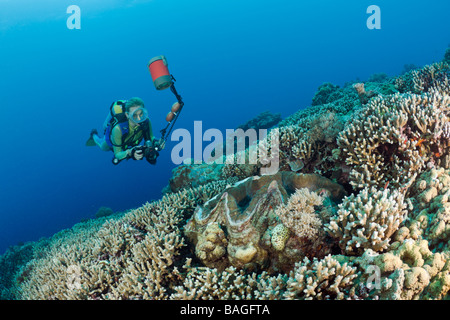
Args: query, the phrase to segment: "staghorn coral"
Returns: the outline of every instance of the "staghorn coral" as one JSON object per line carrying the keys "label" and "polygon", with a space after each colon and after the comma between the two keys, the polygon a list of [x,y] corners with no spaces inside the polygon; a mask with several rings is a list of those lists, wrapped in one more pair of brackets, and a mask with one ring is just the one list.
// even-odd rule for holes
{"label": "staghorn coral", "polygon": [[359,254],[366,249],[371,249],[375,251],[381,251],[387,249],[392,236],[398,229],[407,216],[407,204],[404,200],[404,196],[397,190],[389,190],[391,189],[380,190],[365,188],[356,196],[352,195],[345,197],[338,210],[337,215],[331,218],[330,223],[325,226],[330,235],[338,239],[340,248],[348,255]]}
{"label": "staghorn coral", "polygon": [[270,275],[266,272],[258,273],[246,273],[231,266],[222,271],[212,268],[194,268],[190,266],[190,261],[184,266],[188,271],[185,279],[181,285],[175,287],[170,299],[183,300],[216,299],[227,300],[231,299],[238,300],[245,299],[249,300],[298,299],[304,300],[319,299],[342,299],[350,297],[350,292],[355,280],[358,276],[356,268],[347,263],[341,263],[332,256],[328,255],[322,259],[315,258],[311,260],[305,257],[303,261],[299,261],[288,274]]}
{"label": "staghorn coral", "polygon": [[[298,124],[284,126],[280,128],[276,132],[270,131],[265,141],[260,141],[258,146],[259,150],[268,149],[265,154],[273,155],[272,148],[273,134],[278,134],[277,145],[279,155],[277,159],[280,171],[300,171],[304,173],[315,173],[330,176],[332,172],[335,168],[334,164],[335,160],[332,149],[337,148],[336,142],[336,138],[338,134],[343,128],[346,117],[333,112],[323,111],[308,117],[302,118]],[[259,161],[261,168],[264,168],[264,161]]]}
{"label": "staghorn coral", "polygon": [[214,268],[202,267],[191,267],[191,260],[187,260],[184,267],[187,271],[187,275],[182,284],[174,287],[174,292],[169,298],[173,300],[210,300],[214,299],[221,300],[228,300],[232,299],[239,300],[245,299],[252,300],[270,300],[281,299],[285,291],[288,275],[283,275],[271,276],[266,272],[249,274],[232,266],[228,267],[224,270],[220,271]]}
{"label": "staghorn coral", "polygon": [[[239,182],[228,188],[221,194],[211,199],[202,206],[197,207],[196,211],[184,228],[185,233],[195,247],[198,257],[204,265],[221,270],[225,267],[223,256],[218,257],[207,253],[215,250],[213,244],[222,248],[226,242],[229,265],[240,268],[256,269],[263,266],[267,269],[290,268],[293,259],[309,254],[313,254],[318,246],[298,241],[300,237],[296,237],[293,241],[287,241],[286,249],[280,253],[280,249],[284,246],[275,240],[276,248],[271,245],[273,236],[275,226],[279,224],[275,208],[288,201],[289,195],[296,189],[307,188],[312,191],[327,190],[331,200],[337,201],[343,197],[345,193],[342,187],[318,175],[306,174],[297,174],[290,172],[280,172],[275,175],[249,178]],[[226,236],[226,241],[204,243],[208,236],[211,224],[218,224]],[[286,221],[289,227],[290,215],[285,215]],[[300,230],[295,226],[291,225],[294,232]],[[307,201],[305,208],[315,202]],[[299,235],[307,238],[310,234]],[[285,235],[286,230],[282,230]]]}
{"label": "staghorn coral", "polygon": [[47,241],[43,240],[38,244],[34,244],[33,242],[29,242],[10,247],[4,255],[0,256],[0,300],[9,300],[14,298],[17,294],[18,287],[15,278],[15,274],[20,274],[21,280],[28,278],[28,269],[24,267],[30,260],[39,255],[39,251],[46,246]]}

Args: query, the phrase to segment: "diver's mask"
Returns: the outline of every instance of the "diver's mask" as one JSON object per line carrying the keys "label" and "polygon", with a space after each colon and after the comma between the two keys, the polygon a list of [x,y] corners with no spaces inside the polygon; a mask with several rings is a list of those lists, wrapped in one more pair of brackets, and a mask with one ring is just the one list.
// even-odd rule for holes
{"label": "diver's mask", "polygon": [[133,111],[134,112],[129,113],[129,117],[134,123],[138,124],[143,122],[148,119],[148,112],[145,108],[141,107],[138,108]]}

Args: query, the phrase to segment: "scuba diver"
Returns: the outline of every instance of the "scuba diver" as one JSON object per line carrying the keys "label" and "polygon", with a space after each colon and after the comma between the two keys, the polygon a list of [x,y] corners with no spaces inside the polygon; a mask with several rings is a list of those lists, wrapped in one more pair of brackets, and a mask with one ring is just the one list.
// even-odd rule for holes
{"label": "scuba diver", "polygon": [[[117,164],[126,159],[141,160],[145,158],[151,164],[155,164],[156,160],[159,155],[158,150],[164,149],[165,140],[161,139],[159,140],[154,137],[151,123],[149,119],[147,110],[142,99],[135,97],[128,100],[120,100],[113,102],[103,125],[104,134],[103,138],[100,138],[96,129],[91,130],[90,137],[86,143],[86,146],[98,146],[102,151],[114,151],[113,164]],[[144,140],[144,145],[139,144]]]}
{"label": "scuba diver", "polygon": [[[169,88],[178,100],[172,106],[171,111],[166,115],[167,126],[160,131],[163,136],[159,140],[154,137],[151,123],[148,117],[148,112],[145,107],[142,99],[135,97],[128,100],[119,100],[112,103],[111,107],[103,126],[104,134],[103,138],[100,138],[96,129],[92,130],[89,138],[86,143],[86,146],[97,146],[104,151],[114,151],[114,156],[112,162],[116,165],[126,159],[142,160],[144,158],[151,164],[155,164],[160,150],[164,149],[165,144],[184,105],[181,97],[175,88],[175,78],[170,74],[165,56],[158,56],[153,58],[149,61],[148,66],[151,75],[156,89],[161,90]],[[143,145],[140,145],[143,140]]]}

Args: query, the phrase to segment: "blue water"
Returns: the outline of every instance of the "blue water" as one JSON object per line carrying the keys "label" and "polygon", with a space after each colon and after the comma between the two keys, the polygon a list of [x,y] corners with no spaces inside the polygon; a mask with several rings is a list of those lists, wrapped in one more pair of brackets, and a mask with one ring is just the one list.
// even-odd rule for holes
{"label": "blue water", "polygon": [[[155,91],[146,65],[151,57],[163,54],[168,58],[170,70],[177,80],[176,86],[186,105],[175,127],[193,131],[193,121],[203,121],[203,128],[233,129],[263,111],[279,112],[285,117],[309,105],[317,87],[325,81],[340,85],[356,79],[366,80],[371,74],[383,72],[391,76],[399,74],[405,64],[423,65],[441,60],[450,40],[448,21],[450,0],[418,1],[375,1],[226,0],[155,0],[151,1],[99,0],[38,0],[0,1],[0,88],[2,140],[0,162],[0,255],[11,245],[50,236],[86,218],[93,218],[99,206],[107,206],[117,211],[133,208],[160,197],[175,165],[171,160],[170,150],[178,142],[169,142],[154,167],[143,161],[126,161],[117,166],[111,164],[112,154],[84,146],[91,128],[100,130],[111,101],[139,96],[144,100],[149,111],[156,137],[166,124],[164,118],[175,98],[169,90]],[[381,8],[381,30],[369,30],[366,25],[368,6],[374,4]],[[81,10],[81,29],[68,29],[66,23],[71,14],[65,12],[70,5],[77,5]]]}

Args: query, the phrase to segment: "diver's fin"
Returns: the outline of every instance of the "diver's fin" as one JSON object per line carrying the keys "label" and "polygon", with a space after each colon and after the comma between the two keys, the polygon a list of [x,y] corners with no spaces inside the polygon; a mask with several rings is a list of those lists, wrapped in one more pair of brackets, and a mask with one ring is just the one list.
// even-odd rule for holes
{"label": "diver's fin", "polygon": [[86,142],[86,146],[95,146],[97,145],[93,137],[94,134],[97,134],[97,130],[95,129],[94,128],[91,132],[90,137]]}
{"label": "diver's fin", "polygon": [[94,137],[90,137],[86,142],[86,146],[96,146],[96,144],[93,138]]}

